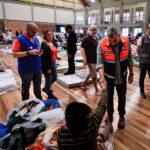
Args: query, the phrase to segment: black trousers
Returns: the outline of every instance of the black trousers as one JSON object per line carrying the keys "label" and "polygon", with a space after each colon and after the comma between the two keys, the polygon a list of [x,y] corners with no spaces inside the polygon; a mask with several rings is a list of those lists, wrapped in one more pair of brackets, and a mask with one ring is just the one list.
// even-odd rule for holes
{"label": "black trousers", "polygon": [[76,52],[72,52],[74,53],[68,53],[68,72],[73,73],[75,73],[75,61],[74,60]]}
{"label": "black trousers", "polygon": [[34,91],[35,96],[39,99],[42,100],[41,91],[41,76],[42,78],[41,74],[42,75],[41,71],[42,70],[31,73],[19,73],[22,81],[22,89],[21,91],[22,95],[22,99],[25,100],[29,99],[29,88],[30,90],[31,81],[33,81],[33,85]]}
{"label": "black trousers", "polygon": [[140,92],[142,92],[143,94],[144,90],[144,81],[146,74],[147,70],[148,71],[149,77],[150,79],[150,64],[140,63],[140,76],[139,80]]}
{"label": "black trousers", "polygon": [[116,87],[117,92],[118,96],[118,111],[120,116],[124,116],[126,112],[125,110],[126,100],[126,91],[127,87],[126,80],[126,76],[125,79],[124,78],[123,83],[121,84],[116,85],[114,84],[114,80],[110,79],[106,77],[105,78],[107,82],[108,96],[108,104],[107,111],[109,116],[113,116],[114,110],[114,102],[113,98],[114,94],[114,88]]}

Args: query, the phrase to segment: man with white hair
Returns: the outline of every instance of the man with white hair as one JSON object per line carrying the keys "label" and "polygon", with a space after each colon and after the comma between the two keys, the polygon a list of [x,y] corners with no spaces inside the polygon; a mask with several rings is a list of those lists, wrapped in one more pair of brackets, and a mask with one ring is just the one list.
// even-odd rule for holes
{"label": "man with white hair", "polygon": [[108,121],[112,122],[113,120],[114,106],[113,107],[114,101],[113,103],[114,88],[116,87],[117,92],[118,96],[118,108],[119,116],[118,128],[123,129],[125,125],[125,120],[124,116],[126,112],[125,110],[126,98],[126,92],[127,86],[126,82],[127,76],[127,68],[129,68],[129,70],[128,83],[131,84],[133,80],[133,64],[131,52],[130,44],[127,38],[123,36],[119,35],[119,34],[116,28],[112,27],[111,27],[107,29],[107,37],[100,41],[97,51],[97,70],[99,71],[100,77],[100,84],[106,84],[107,82],[108,98],[108,106],[107,111],[108,115],[106,119],[106,121]]}
{"label": "man with white hair", "polygon": [[81,88],[85,90],[86,90],[86,86],[88,81],[90,77],[92,78],[94,87],[95,87],[95,91],[96,91],[95,93],[97,96],[101,94],[100,93],[97,86],[97,74],[96,69],[97,55],[97,51],[98,39],[96,38],[97,28],[95,25],[91,25],[89,28],[89,33],[83,40],[81,46],[81,52],[84,59],[84,65],[87,65],[89,69],[89,73],[86,78],[84,82],[82,83]]}

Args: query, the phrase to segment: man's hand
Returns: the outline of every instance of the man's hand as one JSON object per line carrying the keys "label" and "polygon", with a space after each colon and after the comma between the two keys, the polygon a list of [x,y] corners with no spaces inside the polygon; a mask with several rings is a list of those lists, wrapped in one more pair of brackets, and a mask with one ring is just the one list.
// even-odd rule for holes
{"label": "man's hand", "polygon": [[101,77],[100,80],[100,86],[102,89],[106,89],[107,87],[107,83],[104,77]]}
{"label": "man's hand", "polygon": [[28,51],[29,55],[40,55],[40,51],[35,49],[36,50],[32,50]]}
{"label": "man's hand", "polygon": [[51,70],[48,70],[47,73],[50,74],[51,74]]}
{"label": "man's hand", "polygon": [[133,74],[129,74],[128,78],[128,82],[130,85],[133,81]]}

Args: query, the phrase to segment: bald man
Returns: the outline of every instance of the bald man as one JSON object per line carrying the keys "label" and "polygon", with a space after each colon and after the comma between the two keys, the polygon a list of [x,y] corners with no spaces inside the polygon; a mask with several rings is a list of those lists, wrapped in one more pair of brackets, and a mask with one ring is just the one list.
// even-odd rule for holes
{"label": "bald man", "polygon": [[15,39],[12,46],[13,56],[16,58],[18,58],[18,72],[21,78],[22,82],[22,88],[21,92],[22,96],[22,99],[25,100],[29,99],[29,91],[31,83],[33,80],[34,93],[37,98],[42,99],[41,92],[41,64],[39,46],[39,41],[35,36],[38,30],[38,26],[35,23],[31,22],[29,24],[28,22],[26,29],[26,33],[21,35]]}

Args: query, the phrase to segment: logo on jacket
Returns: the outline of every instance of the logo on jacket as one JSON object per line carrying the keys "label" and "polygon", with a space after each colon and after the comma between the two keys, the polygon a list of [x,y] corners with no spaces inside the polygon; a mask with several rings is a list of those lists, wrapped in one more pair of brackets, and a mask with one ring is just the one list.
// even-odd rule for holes
{"label": "logo on jacket", "polygon": [[27,48],[29,49],[27,50],[32,50],[34,48],[31,46]]}

